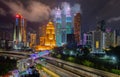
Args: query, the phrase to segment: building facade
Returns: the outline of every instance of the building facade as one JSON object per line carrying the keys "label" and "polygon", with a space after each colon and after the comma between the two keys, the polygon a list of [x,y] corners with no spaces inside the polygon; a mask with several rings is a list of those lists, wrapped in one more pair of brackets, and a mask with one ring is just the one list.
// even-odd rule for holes
{"label": "building facade", "polygon": [[116,31],[111,32],[113,31],[106,31],[105,38],[105,48],[109,48],[111,46],[115,47],[117,44],[117,42]]}
{"label": "building facade", "polygon": [[80,39],[81,41],[80,37],[81,39],[81,15],[82,14],[78,13],[74,16],[74,30],[75,40],[78,45],[80,44]]}
{"label": "building facade", "polygon": [[45,42],[45,46],[51,47],[55,47],[56,45],[55,32],[54,24],[51,22],[49,22],[46,27],[46,31]]}
{"label": "building facade", "polygon": [[84,33],[83,38],[83,45],[87,47],[92,47],[92,40],[93,42],[92,37],[92,32],[87,32],[89,33]]}
{"label": "building facade", "polygon": [[55,27],[56,33],[55,31],[56,35],[56,44],[57,46],[61,46],[65,44],[67,44],[67,34],[73,34],[73,17],[71,11],[71,10],[68,6],[69,10],[68,8],[65,12],[62,12],[62,9],[58,8],[55,9],[56,12],[54,18]]}
{"label": "building facade", "polygon": [[117,46],[120,46],[120,36],[117,36]]}
{"label": "building facade", "polygon": [[16,19],[14,29],[13,42],[14,40],[14,49],[21,49],[21,47],[26,45],[26,22],[22,15],[18,14],[16,14]]}
{"label": "building facade", "polygon": [[92,31],[92,52],[90,53],[104,53],[103,49],[105,48],[105,33],[103,31],[99,30],[97,31]]}
{"label": "building facade", "polygon": [[35,33],[31,33],[30,36],[30,47],[34,47],[36,44],[36,34]]}

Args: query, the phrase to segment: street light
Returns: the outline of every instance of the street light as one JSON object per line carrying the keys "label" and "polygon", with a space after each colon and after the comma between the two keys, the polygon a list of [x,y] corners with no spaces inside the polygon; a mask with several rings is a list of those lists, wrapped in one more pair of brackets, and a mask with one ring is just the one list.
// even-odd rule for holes
{"label": "street light", "polygon": [[115,56],[112,56],[111,58],[113,63],[117,63],[117,60]]}

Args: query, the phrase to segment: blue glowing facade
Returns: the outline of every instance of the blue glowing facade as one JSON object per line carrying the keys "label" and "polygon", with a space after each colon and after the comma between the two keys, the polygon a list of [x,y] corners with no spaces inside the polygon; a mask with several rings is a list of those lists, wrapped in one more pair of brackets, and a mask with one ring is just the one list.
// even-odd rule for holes
{"label": "blue glowing facade", "polygon": [[65,14],[59,7],[57,10],[56,8],[55,20],[54,18],[55,23],[56,33],[56,45],[59,46],[63,46],[61,45],[67,44],[67,34],[72,34],[73,32],[73,26],[72,28],[73,24],[73,20],[71,12],[71,11],[70,7],[69,9],[65,11]]}
{"label": "blue glowing facade", "polygon": [[56,44],[57,46],[61,46],[62,41],[62,37],[61,39],[62,35],[61,31],[62,23],[61,11],[58,7],[58,9],[56,9],[55,22],[55,27],[56,33],[55,31],[56,35]]}

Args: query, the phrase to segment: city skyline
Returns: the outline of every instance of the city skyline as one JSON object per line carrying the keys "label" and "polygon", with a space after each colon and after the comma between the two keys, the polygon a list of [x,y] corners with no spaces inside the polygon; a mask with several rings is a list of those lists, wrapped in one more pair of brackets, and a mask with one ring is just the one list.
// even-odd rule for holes
{"label": "city skyline", "polygon": [[120,25],[119,27],[120,21],[120,1],[116,0],[78,0],[0,0],[0,77],[7,77],[11,76],[16,77],[115,77],[120,76]]}
{"label": "city skyline", "polygon": [[[33,29],[34,32],[38,27],[44,25],[42,24],[46,24],[51,16],[51,12],[53,12],[56,7],[67,7],[65,6],[70,5],[72,9],[76,10],[74,11],[79,11],[81,14],[81,22],[82,32],[87,32],[95,29],[98,21],[103,20],[107,21],[106,22],[106,26],[109,27],[113,28],[111,29],[117,29],[118,31],[120,27],[119,26],[120,23],[119,22],[120,18],[119,17],[120,10],[119,12],[120,5],[120,1],[114,0],[115,1],[111,0],[107,1],[107,0],[102,1],[94,0],[90,1],[86,0],[85,1],[81,0],[76,0],[72,1],[66,0],[54,0],[48,3],[47,2],[49,1],[45,0],[46,1],[40,0],[42,1],[36,0],[32,1],[32,0],[27,1],[23,0],[19,1],[15,0],[10,0],[2,1],[4,0],[0,1],[0,19],[1,22],[0,23],[14,23],[15,15],[18,11],[19,12],[23,15],[27,15],[25,17],[28,22],[28,31],[32,29]],[[41,19],[42,17],[42,21]],[[94,7],[95,6],[97,7]],[[75,9],[76,8],[78,9]]]}

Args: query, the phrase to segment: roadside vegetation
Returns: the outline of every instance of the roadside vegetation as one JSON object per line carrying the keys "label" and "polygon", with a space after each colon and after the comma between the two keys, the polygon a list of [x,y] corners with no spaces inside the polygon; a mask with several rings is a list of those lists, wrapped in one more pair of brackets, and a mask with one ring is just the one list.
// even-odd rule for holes
{"label": "roadside vegetation", "polygon": [[0,75],[4,75],[10,71],[14,70],[15,68],[16,70],[16,60],[12,59],[12,60],[8,58],[5,59],[4,57],[0,57]]}
{"label": "roadside vegetation", "polygon": [[[120,46],[116,47],[110,47],[109,51],[106,51],[106,54],[104,55],[95,54],[97,55],[91,55],[90,52],[91,48],[87,47],[80,47],[72,48],[68,48],[64,46],[65,47],[55,47],[51,52],[51,56],[56,58],[71,62],[83,65],[94,68],[106,71],[113,73],[118,74],[120,75],[120,66],[119,68],[120,64],[120,60],[119,62],[120,56],[119,56],[120,54]],[[107,58],[106,56],[107,54]]]}

